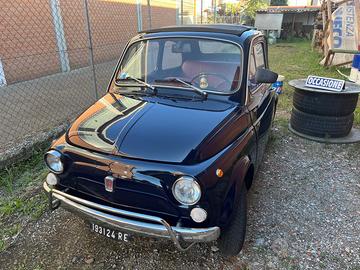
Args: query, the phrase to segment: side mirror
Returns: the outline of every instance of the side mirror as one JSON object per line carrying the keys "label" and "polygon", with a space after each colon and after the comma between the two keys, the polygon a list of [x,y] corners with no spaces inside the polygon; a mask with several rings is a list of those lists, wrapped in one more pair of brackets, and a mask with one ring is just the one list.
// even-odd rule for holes
{"label": "side mirror", "polygon": [[274,83],[276,82],[278,78],[278,74],[267,69],[261,68],[256,70],[255,79],[256,83]]}

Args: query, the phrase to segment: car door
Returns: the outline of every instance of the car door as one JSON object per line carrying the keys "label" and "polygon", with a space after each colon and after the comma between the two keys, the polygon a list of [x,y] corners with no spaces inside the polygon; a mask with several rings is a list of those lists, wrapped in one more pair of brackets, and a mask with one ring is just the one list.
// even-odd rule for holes
{"label": "car door", "polygon": [[257,155],[255,168],[257,170],[262,159],[266,146],[269,137],[269,133],[275,109],[275,93],[271,91],[271,84],[258,84],[255,80],[255,74],[257,69],[264,68],[268,68],[267,50],[266,43],[263,37],[260,37],[253,40],[250,47],[249,56],[247,80],[247,107],[250,113],[253,125],[256,131],[257,143]]}

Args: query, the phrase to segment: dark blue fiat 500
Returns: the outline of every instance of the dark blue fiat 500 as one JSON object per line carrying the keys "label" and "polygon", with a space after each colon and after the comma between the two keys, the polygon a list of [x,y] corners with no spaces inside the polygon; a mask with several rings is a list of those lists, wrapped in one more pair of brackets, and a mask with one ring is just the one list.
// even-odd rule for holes
{"label": "dark blue fiat 500", "polygon": [[89,224],[91,230],[106,237],[125,242],[131,241],[131,234],[170,239],[179,249],[184,250],[196,243],[218,240],[218,245],[222,254],[229,256],[238,254],[243,246],[246,228],[246,196],[262,157],[275,111],[277,99],[271,86],[277,79],[277,74],[268,70],[267,45],[266,40],[260,32],[248,27],[237,25],[193,25],[161,28],[140,33],[127,44],[114,73],[106,94],[76,119],[64,135],[52,144],[45,156],[46,165],[51,169],[43,186],[49,195],[51,208],[63,207],[83,217]]}

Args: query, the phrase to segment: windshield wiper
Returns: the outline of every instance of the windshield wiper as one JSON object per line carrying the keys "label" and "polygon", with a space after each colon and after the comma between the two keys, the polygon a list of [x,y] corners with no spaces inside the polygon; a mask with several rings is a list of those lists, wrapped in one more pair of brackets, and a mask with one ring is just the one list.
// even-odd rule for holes
{"label": "windshield wiper", "polygon": [[[115,84],[118,86],[120,86],[120,84],[121,81],[133,80],[144,86],[145,86],[151,89],[155,92],[155,87],[152,85],[140,79],[133,77],[129,75],[125,75],[127,76],[123,78],[119,78],[115,80]],[[127,86],[125,85],[121,85],[122,86]]]}
{"label": "windshield wiper", "polygon": [[206,98],[207,96],[207,92],[204,91],[195,86],[190,83],[177,78],[170,78],[172,79],[162,80],[157,80],[154,82],[179,82],[187,86],[192,89],[197,93],[201,95],[202,97]]}

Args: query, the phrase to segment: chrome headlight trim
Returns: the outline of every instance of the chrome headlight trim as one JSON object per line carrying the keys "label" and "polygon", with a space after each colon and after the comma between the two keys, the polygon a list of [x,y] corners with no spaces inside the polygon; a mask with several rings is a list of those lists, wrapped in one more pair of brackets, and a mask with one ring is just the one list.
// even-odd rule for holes
{"label": "chrome headlight trim", "polygon": [[[59,174],[63,173],[64,169],[63,156],[59,151],[53,150],[51,150],[47,152],[44,157],[45,163],[50,171],[56,174]],[[59,168],[58,170],[54,169],[49,163],[48,157],[50,156],[54,157],[53,158],[58,160],[58,164]]]}
{"label": "chrome headlight trim", "polygon": [[[190,176],[181,176],[181,177],[177,179],[174,183],[172,187],[172,192],[175,199],[180,203],[184,205],[190,205],[188,206],[194,205],[200,201],[202,193],[201,192],[201,188],[197,181],[192,177]],[[190,202],[185,201],[178,197],[176,192],[176,188],[179,183],[184,181],[191,181],[192,187],[197,193],[197,198],[194,200]]]}

